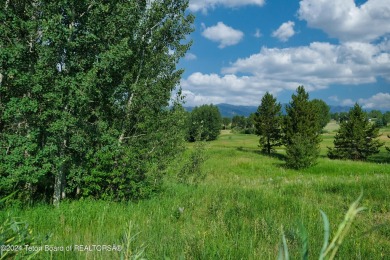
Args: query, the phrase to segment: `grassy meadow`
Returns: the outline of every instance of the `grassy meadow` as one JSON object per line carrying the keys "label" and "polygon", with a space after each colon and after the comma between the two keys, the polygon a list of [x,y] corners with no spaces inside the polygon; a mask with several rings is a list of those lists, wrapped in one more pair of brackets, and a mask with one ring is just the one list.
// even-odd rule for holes
{"label": "grassy meadow", "polygon": [[[299,259],[301,244],[299,232],[302,223],[309,236],[309,259],[317,259],[323,242],[323,226],[319,209],[327,213],[331,224],[331,237],[335,232],[349,206],[359,195],[362,190],[364,194],[361,203],[367,209],[358,215],[339,251],[338,259],[390,259],[390,154],[382,147],[381,153],[371,158],[369,162],[337,161],[326,158],[327,147],[331,145],[338,124],[331,122],[326,128],[321,146],[321,157],[313,168],[298,171],[286,169],[282,160],[284,152],[282,147],[271,157],[261,154],[258,147],[258,136],[252,135],[234,134],[225,129],[218,140],[208,143],[206,149],[206,160],[203,169],[207,174],[206,179],[197,185],[189,186],[175,182],[175,167],[167,178],[163,191],[151,199],[132,203],[117,203],[87,200],[63,202],[58,209],[47,205],[38,205],[28,208],[11,207],[1,210],[0,221],[8,215],[16,216],[28,222],[37,236],[52,235],[46,244],[55,246],[94,245],[118,245],[123,243],[123,237],[131,223],[132,240],[128,249],[135,253],[143,249],[143,257],[150,259],[276,259],[283,226],[292,259]],[[79,251],[72,250],[68,252],[42,252],[36,258],[49,259],[119,259],[119,252]],[[389,128],[383,130],[382,138],[390,147],[390,139],[384,137],[390,132]]]}

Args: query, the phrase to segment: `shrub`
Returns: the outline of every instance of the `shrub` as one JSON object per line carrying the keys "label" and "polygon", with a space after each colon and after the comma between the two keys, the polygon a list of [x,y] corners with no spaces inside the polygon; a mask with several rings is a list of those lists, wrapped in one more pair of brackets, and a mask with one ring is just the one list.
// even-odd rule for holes
{"label": "shrub", "polygon": [[187,184],[196,184],[203,180],[204,179],[206,175],[204,171],[202,169],[203,164],[205,160],[205,142],[201,141],[197,141],[199,142],[196,142],[194,148],[191,152],[188,159],[187,160],[178,173],[177,177],[178,177],[179,182]]}

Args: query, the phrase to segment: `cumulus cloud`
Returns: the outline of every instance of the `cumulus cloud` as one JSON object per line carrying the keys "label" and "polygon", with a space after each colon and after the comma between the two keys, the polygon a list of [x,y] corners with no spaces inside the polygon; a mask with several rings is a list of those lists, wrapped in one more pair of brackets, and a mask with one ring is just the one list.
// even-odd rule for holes
{"label": "cumulus cloud", "polygon": [[263,6],[266,2],[263,0],[190,0],[189,6],[189,10],[194,12],[201,11],[204,13],[207,13],[207,10],[215,8],[218,5],[229,7],[238,7],[242,6],[251,5]]}
{"label": "cumulus cloud", "polygon": [[390,108],[390,93],[384,93],[380,92],[368,98],[361,98],[356,101],[355,101],[351,99],[346,99],[340,100],[336,97],[338,99],[333,101],[339,101],[340,104],[344,106],[353,106],[356,102],[361,105],[364,109],[378,109],[389,110]]}
{"label": "cumulus cloud", "polygon": [[226,25],[222,22],[218,22],[217,25],[206,28],[204,30],[202,33],[203,36],[208,39],[215,42],[219,42],[219,48],[224,48],[228,46],[234,45],[240,42],[244,36],[244,33],[240,31]]}
{"label": "cumulus cloud", "polygon": [[[206,74],[197,72],[182,80],[181,84],[187,96],[188,104],[195,105],[206,103],[223,103],[258,105],[262,95],[267,91],[277,94],[284,90],[295,90],[298,85],[304,85],[308,91],[343,85],[358,85],[377,82],[378,77],[390,82],[390,0],[368,0],[358,6],[354,0],[300,0],[300,6],[298,12],[299,19],[306,21],[308,26],[322,30],[330,36],[340,40],[340,44],[334,44],[323,42],[314,42],[306,46],[283,48],[272,48],[262,47],[260,51],[249,56],[238,59],[224,68],[217,74]],[[210,27],[202,26],[202,35],[208,39],[218,43],[220,49],[239,43],[245,34],[220,22]],[[236,7],[250,4],[263,5],[265,1],[245,0],[238,1],[232,0],[190,0],[190,11],[206,11],[219,5],[229,7]],[[337,102],[343,105],[352,105],[357,101],[366,108],[378,108],[389,109],[389,93],[379,93],[369,98],[355,100],[334,96],[330,96],[327,100]],[[284,41],[295,35],[294,22],[287,21],[274,31],[272,36]],[[261,37],[260,29],[253,32],[253,37]]]}
{"label": "cumulus cloud", "polygon": [[362,104],[363,108],[370,109],[374,108],[381,109],[389,110],[390,108],[390,93],[378,93],[373,96],[367,99],[360,99],[359,98],[358,103]]}
{"label": "cumulus cloud", "polygon": [[192,105],[197,105],[205,103],[228,103],[238,105],[246,104],[249,105],[258,105],[262,95],[267,91],[276,94],[283,90],[283,87],[278,86],[275,81],[274,83],[261,81],[257,77],[251,76],[242,76],[240,77],[232,74],[220,75],[214,73],[210,74],[205,74],[197,72],[190,75],[188,78],[181,81],[181,85],[185,91],[187,104]]}
{"label": "cumulus cloud", "polygon": [[358,7],[354,0],[301,0],[298,14],[299,18],[306,21],[309,27],[320,29],[326,32],[329,36],[337,38],[343,41],[352,41],[369,42],[389,34],[390,32],[390,0],[369,0]]}
{"label": "cumulus cloud", "polygon": [[356,103],[351,99],[345,99],[341,101],[341,105],[346,106],[352,106]]}
{"label": "cumulus cloud", "polygon": [[225,99],[223,97],[219,96],[212,96],[208,95],[196,94],[189,90],[183,90],[182,93],[185,98],[185,102],[186,106],[197,106],[203,104],[217,104],[224,103],[225,101]]}
{"label": "cumulus cloud", "polygon": [[289,21],[284,23],[283,23],[277,30],[272,33],[272,36],[278,38],[280,41],[285,42],[291,37],[295,34],[294,28],[295,23],[291,21]]}
{"label": "cumulus cloud", "polygon": [[[195,97],[202,97],[204,101],[207,97],[211,100],[236,104],[258,105],[259,100],[266,90],[276,94],[284,90],[295,90],[297,86],[302,85],[309,91],[327,88],[332,85],[357,85],[376,82],[378,77],[388,78],[390,70],[390,54],[388,50],[389,44],[384,42],[378,45],[367,43],[346,43],[339,45],[334,45],[329,43],[315,42],[307,46],[284,48],[269,48],[263,47],[260,52],[243,59],[239,59],[222,69],[222,74],[205,74],[198,72],[181,81],[183,89],[191,92],[193,97],[190,102],[199,102]],[[340,100],[334,95],[330,100],[337,100],[344,105],[354,105],[354,100]]]}
{"label": "cumulus cloud", "polygon": [[243,59],[239,59],[228,67],[223,69],[223,73],[247,73],[261,77],[261,78],[295,82],[301,82],[306,86],[316,89],[325,88],[332,84],[360,84],[376,82],[376,77],[388,77],[390,69],[390,53],[382,51],[381,47],[370,44],[351,43],[340,45],[333,45],[329,43],[314,42],[307,46],[281,49],[277,48],[267,48],[263,47],[260,52]]}

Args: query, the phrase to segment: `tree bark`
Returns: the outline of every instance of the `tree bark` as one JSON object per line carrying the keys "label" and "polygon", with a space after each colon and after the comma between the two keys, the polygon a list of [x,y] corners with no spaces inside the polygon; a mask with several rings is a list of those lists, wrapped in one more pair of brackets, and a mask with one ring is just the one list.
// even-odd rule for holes
{"label": "tree bark", "polygon": [[[66,178],[66,160],[65,162],[63,151],[60,154],[60,159],[63,160],[61,164],[58,168],[58,170],[55,176],[54,184],[53,201],[53,205],[57,207],[59,206],[60,200],[65,198],[66,196],[65,192]],[[66,140],[64,140],[64,145],[66,142]],[[62,148],[65,149],[65,147]]]}
{"label": "tree bark", "polygon": [[62,196],[63,190],[63,185],[64,173],[62,167],[61,165],[60,170],[59,170],[55,177],[54,188],[53,201],[53,205],[57,207],[58,207]]}

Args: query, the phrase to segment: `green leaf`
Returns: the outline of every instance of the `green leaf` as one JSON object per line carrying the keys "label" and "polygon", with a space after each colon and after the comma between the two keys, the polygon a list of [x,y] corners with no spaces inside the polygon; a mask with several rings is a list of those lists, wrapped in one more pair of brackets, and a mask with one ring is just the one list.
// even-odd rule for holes
{"label": "green leaf", "polygon": [[324,234],[323,245],[320,253],[319,260],[325,259],[324,258],[324,254],[327,248],[329,243],[330,231],[330,226],[328,218],[326,214],[321,210],[320,211],[323,221],[324,230]]}

